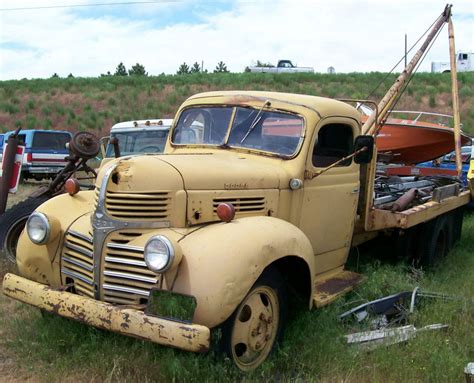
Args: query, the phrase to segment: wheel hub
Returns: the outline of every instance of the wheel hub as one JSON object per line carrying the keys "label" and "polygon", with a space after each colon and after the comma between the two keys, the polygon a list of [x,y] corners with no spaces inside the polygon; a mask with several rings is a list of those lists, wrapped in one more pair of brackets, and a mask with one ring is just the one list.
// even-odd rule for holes
{"label": "wheel hub", "polygon": [[258,365],[266,358],[271,351],[277,335],[279,319],[279,305],[278,298],[275,291],[271,288],[266,286],[261,286],[250,293],[242,303],[236,316],[232,334],[231,345],[235,362],[242,370],[249,370]]}

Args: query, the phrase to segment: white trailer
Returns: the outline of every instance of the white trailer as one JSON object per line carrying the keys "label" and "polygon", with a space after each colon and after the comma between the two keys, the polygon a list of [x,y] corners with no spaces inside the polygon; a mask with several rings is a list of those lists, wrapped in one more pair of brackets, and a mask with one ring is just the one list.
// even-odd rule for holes
{"label": "white trailer", "polygon": [[[474,53],[470,52],[469,53],[465,52],[460,52],[456,54],[456,64],[458,72],[463,72],[474,71]],[[431,62],[431,73],[446,73],[450,72],[450,62]]]}

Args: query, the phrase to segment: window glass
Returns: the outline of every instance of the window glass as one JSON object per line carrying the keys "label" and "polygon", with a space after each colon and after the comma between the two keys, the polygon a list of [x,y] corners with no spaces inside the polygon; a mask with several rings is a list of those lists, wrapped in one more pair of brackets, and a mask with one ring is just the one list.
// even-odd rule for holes
{"label": "window glass", "polygon": [[[119,140],[120,155],[130,155],[140,153],[163,153],[169,130],[167,129],[161,129],[159,130],[147,130],[127,132],[113,132],[110,137],[115,137]],[[115,155],[113,145],[108,144],[106,153],[106,157],[112,157]]]}
{"label": "window glass", "polygon": [[191,108],[182,112],[180,116],[176,127],[173,132],[172,142],[178,144],[222,145],[224,142],[229,125],[231,120],[233,109],[232,107],[212,107],[208,108]]}
{"label": "window glass", "polygon": [[259,150],[276,153],[289,156],[295,152],[299,143],[303,129],[303,121],[301,117],[296,116],[279,112],[260,111],[255,109],[245,108],[238,108],[228,143],[232,147],[239,147]]}
{"label": "window glass", "polygon": [[66,143],[70,142],[71,137],[68,133],[59,133],[61,132],[56,133],[44,132],[39,131],[34,133],[32,147],[36,149],[56,150],[61,151],[66,151]]}
{"label": "window glass", "polygon": [[[326,167],[351,154],[353,150],[353,134],[351,126],[340,124],[329,124],[322,127],[318,133],[318,137],[314,147],[312,160],[314,167]],[[353,159],[347,159],[336,166],[349,166]]]}
{"label": "window glass", "polygon": [[[214,107],[200,108],[191,108],[183,111],[173,132],[172,142],[176,144],[202,144],[245,148],[279,154],[283,156],[290,156],[295,153],[302,138],[305,123],[301,117],[286,113],[262,110],[249,107]],[[231,130],[228,135],[229,125]]]}

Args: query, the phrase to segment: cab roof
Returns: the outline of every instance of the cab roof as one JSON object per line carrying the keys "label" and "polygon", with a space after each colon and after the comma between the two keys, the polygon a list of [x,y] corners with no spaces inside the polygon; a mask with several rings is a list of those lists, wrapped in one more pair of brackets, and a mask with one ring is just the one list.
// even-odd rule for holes
{"label": "cab roof", "polygon": [[155,129],[161,127],[168,129],[172,126],[173,119],[148,119],[146,120],[138,120],[126,121],[118,123],[112,126],[111,131],[138,128],[151,128]]}
{"label": "cab roof", "polygon": [[341,101],[329,98],[307,95],[288,93],[277,92],[236,90],[234,91],[214,91],[201,93],[191,96],[188,100],[197,100],[201,99],[206,103],[213,103],[214,98],[216,103],[242,104],[242,105],[261,100],[262,102],[275,100],[284,103],[296,105],[308,108],[316,112],[321,118],[332,115],[349,115],[359,120],[360,114],[355,108],[348,104]]}

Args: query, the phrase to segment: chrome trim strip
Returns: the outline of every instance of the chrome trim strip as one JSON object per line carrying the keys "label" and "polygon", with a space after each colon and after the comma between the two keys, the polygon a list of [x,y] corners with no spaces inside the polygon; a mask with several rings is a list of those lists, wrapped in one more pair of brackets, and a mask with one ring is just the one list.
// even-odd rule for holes
{"label": "chrome trim strip", "polygon": [[62,258],[62,260],[82,268],[90,272],[94,271],[93,270],[93,266],[75,259],[63,255]]}
{"label": "chrome trim strip", "polygon": [[104,285],[102,287],[106,290],[124,292],[128,293],[141,295],[147,297],[150,295],[150,291],[140,290],[142,289],[129,288],[116,285],[108,284],[102,284]]}
{"label": "chrome trim strip", "polygon": [[149,229],[166,228],[170,227],[170,221],[164,221],[145,222],[139,221],[127,221],[119,220],[108,215],[105,204],[107,191],[107,185],[113,173],[121,163],[131,158],[130,156],[120,158],[118,163],[113,163],[110,167],[106,169],[100,185],[100,190],[98,194],[96,209],[91,217],[91,221],[93,228],[93,245],[94,249],[93,254],[95,254],[94,261],[94,296],[96,300],[101,300],[101,274],[102,254],[106,238],[114,231],[129,229]]}
{"label": "chrome trim strip", "polygon": [[132,251],[136,251],[142,253],[144,252],[144,247],[135,246],[125,245],[123,244],[107,243],[107,248],[112,249],[121,250]]}
{"label": "chrome trim strip", "polygon": [[93,259],[93,253],[89,250],[84,249],[78,246],[72,244],[66,241],[65,246],[65,247],[69,249],[77,252],[90,258],[91,259]]}
{"label": "chrome trim strip", "polygon": [[155,278],[143,276],[136,274],[105,270],[104,273],[105,276],[116,277],[124,279],[134,280],[144,282],[156,284],[159,278]]}
{"label": "chrome trim strip", "polygon": [[92,286],[93,285],[93,281],[86,277],[74,272],[68,270],[64,268],[61,268],[61,273],[62,273],[71,277],[74,278],[78,279]]}
{"label": "chrome trim strip", "polygon": [[73,230],[68,230],[66,234],[70,234],[72,236],[83,240],[87,242],[92,245],[93,245],[93,239],[80,233]]}
{"label": "chrome trim strip", "polygon": [[107,256],[106,255],[105,260],[106,262],[110,262],[115,263],[130,265],[145,267],[146,268],[147,267],[145,262],[140,260],[134,260],[130,259]]}

